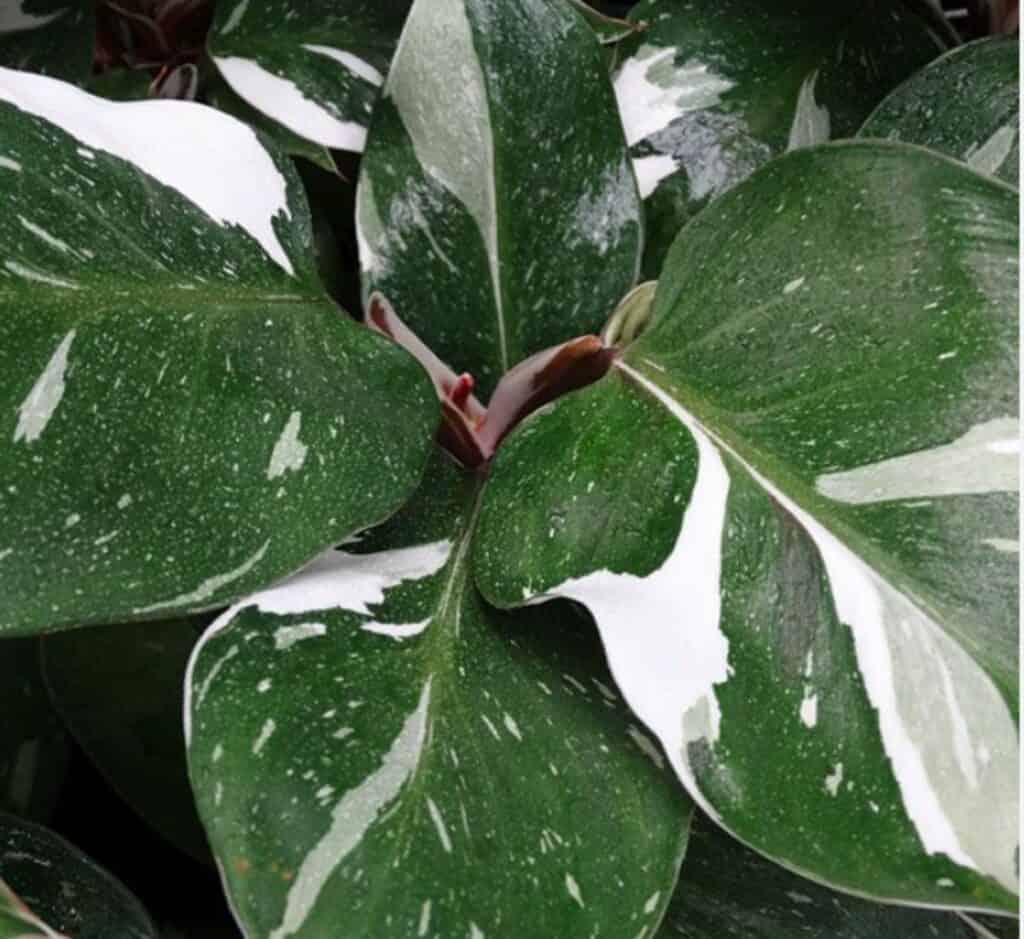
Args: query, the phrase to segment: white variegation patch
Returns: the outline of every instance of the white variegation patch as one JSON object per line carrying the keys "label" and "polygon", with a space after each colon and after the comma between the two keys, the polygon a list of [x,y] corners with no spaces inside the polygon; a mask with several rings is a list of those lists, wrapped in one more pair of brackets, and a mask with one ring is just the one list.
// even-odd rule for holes
{"label": "white variegation patch", "polygon": [[66,386],[65,378],[70,350],[76,334],[76,330],[71,330],[64,336],[18,410],[18,420],[13,439],[15,443],[23,441],[30,444],[39,439],[51,419],[64,396]]}
{"label": "white variegation patch", "polygon": [[818,103],[814,94],[819,74],[818,70],[814,70],[804,81],[799,91],[786,149],[790,151],[826,142],[830,139],[831,131],[830,115],[827,107]]}
{"label": "white variegation patch", "polygon": [[[91,164],[95,157],[94,151],[110,154],[131,164],[159,182],[175,190],[220,225],[238,225],[254,239],[274,262],[292,275],[294,268],[274,229],[274,220],[291,217],[285,178],[250,127],[214,109],[190,102],[168,101],[112,102],[89,94],[69,84],[40,75],[0,68],[0,103],[7,103],[65,131],[84,145],[78,156]],[[195,160],[195,143],[203,140],[203,160]]]}
{"label": "white variegation patch", "polygon": [[1009,156],[1019,136],[1019,121],[1015,120],[1000,127],[986,140],[980,144],[974,144],[968,149],[963,158],[967,164],[977,171],[989,175],[993,175],[999,171]]}

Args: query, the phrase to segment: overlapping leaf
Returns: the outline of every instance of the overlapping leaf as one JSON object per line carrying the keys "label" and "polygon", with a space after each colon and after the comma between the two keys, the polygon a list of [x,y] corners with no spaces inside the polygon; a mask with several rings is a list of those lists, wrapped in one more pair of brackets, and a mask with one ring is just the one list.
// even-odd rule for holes
{"label": "overlapping leaf", "polygon": [[209,616],[194,619],[116,625],[49,636],[43,641],[46,680],[53,701],[76,740],[115,790],[148,822],[176,846],[204,863],[210,863],[209,850],[194,806],[186,768],[181,723],[184,669],[191,651]]}
{"label": "overlapping leaf", "polygon": [[653,324],[600,384],[565,399],[519,428],[499,451],[485,498],[475,563],[485,597],[505,608],[554,596],[576,599],[594,613],[616,679],[634,710],[659,737],[685,786],[718,822],[763,853],[822,881],[879,899],[996,910],[1015,909],[1018,802],[1017,663],[1018,594],[1017,191],[925,150],[902,145],[854,143],[802,150],[774,161],[703,212],[678,236],[655,295]]}
{"label": "overlapping leaf", "polygon": [[1019,41],[1011,38],[993,38],[981,40],[953,50],[923,69],[890,94],[870,116],[859,132],[859,136],[895,139],[923,145],[965,161],[977,171],[993,175],[1014,186],[1019,184]]}
{"label": "overlapping leaf", "polygon": [[615,87],[642,194],[648,198],[645,274],[654,279],[678,229],[704,205],[786,150],[853,135],[882,97],[941,51],[943,42],[899,0],[835,0],[730,0],[708,4],[697,0],[643,0],[630,12],[630,19],[646,21],[648,28],[620,45]]}
{"label": "overlapping leaf", "polygon": [[157,932],[142,906],[116,879],[71,845],[46,828],[5,814],[0,814],[0,939],[156,939]]}
{"label": "overlapping leaf", "polygon": [[499,613],[481,602],[467,570],[480,482],[440,454],[411,506],[355,545],[329,553],[289,581],[238,604],[213,625],[196,650],[188,677],[189,761],[197,800],[239,921],[250,935],[269,937],[367,936],[651,936],[668,902],[684,844],[690,809],[655,744],[640,730],[612,684],[592,633],[567,604],[512,615]]}
{"label": "overlapping leaf", "polygon": [[947,939],[977,939],[972,929],[957,914],[878,904],[833,892],[784,869],[751,852],[699,815],[692,826],[681,878],[656,939],[721,939],[726,936],[747,939]]}
{"label": "overlapping leaf", "polygon": [[[269,152],[247,126],[201,105],[167,101],[119,104],[103,101],[51,79],[3,69],[0,73],[0,175],[5,211],[0,220],[0,409],[0,632],[14,633],[97,622],[156,617],[211,608],[294,570],[325,547],[394,511],[418,481],[438,411],[432,390],[411,357],[346,318],[326,296],[314,273],[308,208],[289,160]],[[193,159],[198,140],[205,141],[202,160]]]}
{"label": "overlapping leaf", "polygon": [[373,106],[411,0],[359,0],[340,5],[330,0],[235,0],[218,5],[208,42],[210,54],[227,83],[249,105],[299,137],[327,148],[362,151]]}
{"label": "overlapping leaf", "polygon": [[0,66],[23,69],[78,83],[86,82],[91,73],[95,39],[95,16],[93,3],[73,3],[66,0],[5,0],[0,6]]}
{"label": "overlapping leaf", "polygon": [[375,115],[359,182],[357,216],[364,295],[380,290],[410,327],[455,369],[473,372],[486,396],[503,372],[526,356],[583,333],[597,331],[635,278],[640,247],[640,206],[600,46],[588,25],[562,0],[528,0],[500,5],[486,0],[423,0],[414,4]]}

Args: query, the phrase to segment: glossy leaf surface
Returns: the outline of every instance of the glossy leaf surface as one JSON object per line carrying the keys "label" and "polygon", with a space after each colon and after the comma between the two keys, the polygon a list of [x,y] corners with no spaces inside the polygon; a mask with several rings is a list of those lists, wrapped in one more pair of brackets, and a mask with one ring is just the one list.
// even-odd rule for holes
{"label": "glossy leaf surface", "polygon": [[30,639],[8,639],[0,643],[0,742],[0,811],[44,821],[50,816],[60,791],[68,761],[68,742],[63,725],[50,703],[39,662],[39,641]]}
{"label": "glossy leaf surface", "polygon": [[979,172],[995,176],[1017,187],[1019,174],[1019,41],[1012,38],[993,38],[975,42],[953,50],[923,69],[889,95],[870,116],[859,132],[859,136],[894,139],[922,145],[962,160]]}
{"label": "glossy leaf surface", "polygon": [[22,69],[80,83],[86,81],[91,73],[95,35],[95,17],[92,3],[70,3],[65,0],[5,0],[0,6],[0,66]]}
{"label": "glossy leaf surface", "polygon": [[181,724],[184,672],[189,655],[210,616],[192,619],[115,625],[48,636],[43,643],[46,681],[54,702],[70,731],[110,784],[134,810],[176,846],[207,864],[211,859],[189,786]]}
{"label": "glossy leaf surface", "polygon": [[973,931],[957,914],[878,904],[836,893],[769,862],[731,838],[706,819],[699,816],[692,825],[680,881],[656,939],[723,939],[731,936],[744,939],[940,939],[976,939]]}
{"label": "glossy leaf surface", "polygon": [[669,246],[681,226],[707,203],[784,151],[852,135],[886,94],[945,48],[928,26],[899,0],[725,0],[711,4],[693,0],[644,0],[633,8],[629,18],[648,22],[648,28],[620,45],[615,87],[641,191],[646,198],[647,240],[643,273],[657,278]]}
{"label": "glossy leaf surface", "polygon": [[695,218],[675,242],[654,300],[653,323],[605,379],[520,426],[499,451],[486,494],[476,557],[477,579],[486,597],[504,608],[555,596],[576,599],[595,615],[615,678],[635,711],[659,737],[687,789],[717,821],[766,855],[824,882],[875,898],[935,905],[1013,910],[1016,904],[1018,639],[1017,192],[925,149],[893,144],[846,143],[799,151],[771,163]]}
{"label": "glossy leaf surface", "polygon": [[330,0],[233,0],[218,5],[208,41],[210,54],[227,83],[245,102],[298,136],[326,148],[362,151],[375,99],[410,4],[409,0],[358,0],[340,5]]}
{"label": "glossy leaf surface", "polygon": [[197,800],[237,915],[248,934],[277,939],[324,936],[595,936],[650,935],[666,906],[681,856],[691,809],[655,744],[642,732],[614,689],[591,629],[568,604],[504,615],[481,603],[466,563],[475,524],[477,481],[440,454],[410,507],[354,545],[328,553],[288,582],[237,604],[213,625],[196,650],[187,684],[191,772]]}
{"label": "glossy leaf surface", "polygon": [[[326,296],[315,274],[308,208],[290,161],[265,149],[250,128],[207,107],[172,100],[113,104],[42,76],[0,70],[0,179],[6,207],[0,222],[0,441],[0,632],[15,633],[98,622],[160,617],[212,608],[294,570],[322,549],[396,509],[418,481],[438,412],[432,389],[410,356],[349,320]],[[200,162],[191,159],[195,139],[209,141]]]}
{"label": "glossy leaf surface", "polygon": [[380,290],[407,324],[452,368],[473,373],[485,398],[502,374],[528,355],[600,327],[635,279],[640,245],[640,207],[609,79],[594,32],[563,0],[515,0],[501,5],[485,0],[421,0],[413,6],[375,115],[359,182],[357,216],[364,296]]}
{"label": "glossy leaf surface", "polygon": [[[156,939],[156,930],[142,906],[116,879],[67,842],[46,828],[8,815],[0,814],[0,938],[5,939],[62,939],[60,934],[77,939]],[[21,908],[22,932],[17,932],[19,902],[37,918],[35,932],[24,926],[32,922]],[[13,894],[4,892],[4,884]]]}

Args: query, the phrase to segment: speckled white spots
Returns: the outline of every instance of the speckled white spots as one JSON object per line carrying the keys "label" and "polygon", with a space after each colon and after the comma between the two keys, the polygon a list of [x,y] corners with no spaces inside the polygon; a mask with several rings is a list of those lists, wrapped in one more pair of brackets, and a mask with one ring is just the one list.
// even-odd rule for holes
{"label": "speckled white spots", "polygon": [[661,895],[661,891],[657,891],[649,897],[645,903],[644,908],[644,914],[649,915],[653,914],[657,908]]}
{"label": "speckled white spots", "polygon": [[6,260],[3,267],[11,273],[23,279],[65,289],[77,290],[81,289],[79,285],[73,282],[34,268],[14,260]]}
{"label": "speckled white spots", "polygon": [[470,922],[469,927],[469,939],[487,939],[484,933],[474,922]]}
{"label": "speckled white spots", "polygon": [[571,873],[565,873],[565,883],[567,891],[572,899],[582,908],[585,906],[582,896],[580,886]]}
{"label": "speckled white spots", "polygon": [[825,778],[824,787],[831,797],[836,797],[843,780],[844,770],[842,762],[838,762],[833,769]]}
{"label": "speckled white spots", "polygon": [[816,726],[818,717],[818,695],[809,689],[805,689],[805,694],[800,707],[800,718],[804,725],[812,729]]}
{"label": "speckled white spots", "polygon": [[309,448],[298,438],[301,430],[301,412],[293,411],[273,448],[266,474],[268,481],[283,476],[287,471],[298,472],[304,464]]}
{"label": "speckled white spots", "polygon": [[665,764],[661,751],[657,745],[645,734],[638,728],[634,725],[630,725],[627,731],[628,735],[643,753],[655,764],[658,769],[663,769]]}
{"label": "speckled white spots", "polygon": [[436,830],[440,841],[443,848],[446,853],[452,853],[452,843],[441,812],[434,801],[427,796],[426,801],[429,814]]}
{"label": "speckled white spots", "polygon": [[73,249],[64,241],[51,234],[42,227],[19,214],[18,219],[21,225],[28,231],[49,246],[64,254],[69,254],[78,256],[78,252]]}
{"label": "speckled white spots", "polygon": [[714,107],[720,103],[722,95],[731,89],[735,83],[714,73],[708,65],[692,58],[678,67],[674,61],[678,50],[674,47],[661,47],[644,44],[621,65],[614,79],[614,87],[627,142],[631,146],[665,128],[678,117],[687,112]]}
{"label": "speckled white spots", "polygon": [[794,891],[787,891],[787,896],[796,903],[804,905],[809,905],[814,903],[812,898],[804,894]]}
{"label": "speckled white spots", "polygon": [[304,858],[288,892],[282,922],[269,933],[268,939],[284,939],[299,932],[313,908],[324,885],[338,866],[360,842],[370,826],[398,795],[406,781],[415,772],[425,740],[431,681],[429,677],[423,687],[417,707],[408,717],[377,770],[356,787],[345,794],[333,809],[331,825],[314,848]]}
{"label": "speckled white spots", "polygon": [[20,162],[8,157],[0,155],[0,169],[4,169],[16,172],[22,172],[22,165]]}
{"label": "speckled white spots", "polygon": [[999,128],[981,145],[973,144],[964,155],[964,159],[970,167],[978,172],[988,175],[993,175],[998,172],[1012,151],[1014,144],[1018,138],[1019,131],[1017,119]]}
{"label": "speckled white spots", "polygon": [[228,35],[237,29],[246,13],[249,6],[250,0],[240,0],[232,10],[220,31],[220,35]]}
{"label": "speckled white spots", "polygon": [[245,576],[262,560],[272,540],[268,538],[259,549],[239,566],[222,574],[213,576],[205,580],[194,590],[171,599],[135,609],[135,613],[142,614],[179,607],[189,608],[198,606],[207,602],[223,588]]}
{"label": "speckled white spots", "polygon": [[1001,553],[1019,553],[1020,547],[1019,540],[1015,539],[999,538],[983,539],[983,543]]}
{"label": "speckled white spots", "polygon": [[[693,740],[718,740],[720,713],[713,686],[728,680],[728,641],[720,629],[720,586],[722,545],[729,478],[720,454],[697,423],[676,401],[638,372],[620,361],[616,366],[665,406],[693,434],[699,457],[694,488],[675,544],[659,569],[644,577],[601,570],[565,582],[544,595],[570,598],[584,604],[594,615],[615,681],[635,713],[657,734],[680,777],[695,789],[686,749]],[[678,597],[687,597],[684,616]]]}
{"label": "speckled white spots", "polygon": [[361,152],[365,146],[366,128],[353,120],[343,119],[330,109],[330,101],[321,103],[308,98],[293,81],[270,72],[254,60],[231,56],[227,57],[214,57],[219,70],[233,90],[254,107],[300,136],[330,148]]}
{"label": "speckled white spots", "polygon": [[68,529],[72,528],[81,522],[81,515],[78,513],[71,513],[65,518],[64,527]]}
{"label": "speckled white spots", "polygon": [[596,248],[599,255],[603,256],[619,243],[624,233],[637,223],[636,205],[634,199],[634,181],[628,160],[624,160],[618,165],[609,167],[583,191],[575,207],[575,230],[580,238],[586,240]]}
{"label": "speckled white spots", "polygon": [[421,907],[420,915],[417,932],[417,936],[421,939],[427,936],[430,925],[432,903],[429,899],[424,901]]}
{"label": "speckled white spots", "polygon": [[272,719],[267,719],[263,724],[259,733],[252,746],[251,753],[258,756],[276,729],[276,722]]}
{"label": "speckled white spots", "polygon": [[1019,484],[1020,427],[1017,417],[1004,417],[990,420],[975,426],[951,443],[895,457],[853,469],[820,476],[815,483],[819,492],[831,499],[850,504],[862,504],[914,498],[1017,491]]}
{"label": "speckled white spots", "polygon": [[799,91],[786,150],[790,151],[823,143],[829,140],[831,132],[830,116],[827,108],[817,103],[815,96],[815,90],[819,74],[818,70],[814,70],[804,81]]}
{"label": "speckled white spots", "polygon": [[14,548],[6,548],[0,551],[0,561],[3,561],[14,553]]}
{"label": "speckled white spots", "polygon": [[790,281],[784,286],[782,292],[786,295],[790,294],[796,291],[805,283],[806,278],[802,276]]}
{"label": "speckled white spots", "polygon": [[432,622],[432,618],[428,618],[423,621],[405,624],[391,624],[372,621],[361,623],[360,628],[364,631],[392,638],[397,642],[420,635]]}
{"label": "speckled white spots", "polygon": [[[487,252],[496,319],[500,361],[504,371],[510,366],[500,273],[493,136],[487,88],[464,3],[459,0],[418,0],[412,5],[388,75],[384,94],[393,100],[418,159],[424,170],[461,202],[478,226]],[[434,52],[440,43],[446,50],[447,67],[438,69]],[[438,122],[437,113],[445,113],[446,119]]]}
{"label": "speckled white spots", "polygon": [[274,631],[274,641],[275,649],[279,651],[285,650],[304,640],[324,636],[327,632],[326,624],[314,622],[287,625],[279,627]]}
{"label": "speckled white spots", "polygon": [[482,720],[493,737],[497,740],[501,741],[501,735],[492,721],[485,715],[481,715]]}
{"label": "speckled white spots", "polygon": [[511,735],[517,740],[521,742],[523,738],[519,728],[512,716],[506,713],[503,718],[504,725]]}
{"label": "speckled white spots", "polygon": [[340,740],[345,739],[354,733],[354,729],[350,727],[340,727],[332,734],[332,738]]}
{"label": "speckled white spots", "polygon": [[119,534],[119,530],[114,530],[98,537],[93,542],[94,546],[101,547],[113,541]]}
{"label": "speckled white spots", "polygon": [[201,709],[211,686],[225,665],[239,653],[238,645],[232,645],[210,668],[198,688],[193,689],[192,673],[200,645],[196,645],[186,671],[185,688],[184,726],[186,745],[191,741],[191,711]]}
{"label": "speckled white spots", "polygon": [[125,493],[117,500],[117,509],[124,510],[133,504],[133,498],[129,493]]}
{"label": "speckled white spots", "polygon": [[8,33],[34,29],[44,26],[56,20],[68,12],[68,7],[61,8],[53,12],[38,14],[24,11],[24,0],[8,0],[0,5],[0,33]]}
{"label": "speckled white spots", "polygon": [[70,349],[76,335],[74,328],[64,336],[18,409],[18,420],[13,439],[15,443],[23,441],[29,445],[39,439],[60,404],[66,390],[65,379]]}
{"label": "speckled white spots", "polygon": [[945,878],[939,878],[936,882],[937,885],[946,888],[952,888],[955,886],[955,882],[952,879],[944,877]]}
{"label": "speckled white spots", "polygon": [[268,692],[272,686],[272,679],[266,678],[260,681],[257,685],[257,692],[261,694]]}
{"label": "speckled white spots", "polygon": [[224,751],[222,744],[218,743],[214,748],[211,755],[211,759],[213,763],[217,763],[223,757]]}
{"label": "speckled white spots", "polygon": [[331,47],[313,44],[303,44],[302,48],[315,53],[330,58],[346,67],[353,74],[376,87],[384,83],[384,76],[375,68],[364,60],[350,52]]}
{"label": "speckled white spots", "polygon": [[641,198],[645,198],[655,191],[661,181],[676,172],[678,165],[673,157],[668,154],[651,154],[637,157],[632,160],[632,164]]}

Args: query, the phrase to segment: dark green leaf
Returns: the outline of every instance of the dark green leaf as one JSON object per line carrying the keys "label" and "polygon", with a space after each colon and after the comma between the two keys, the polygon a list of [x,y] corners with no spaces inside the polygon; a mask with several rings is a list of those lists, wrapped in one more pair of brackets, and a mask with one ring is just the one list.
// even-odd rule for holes
{"label": "dark green leaf", "polygon": [[870,116],[859,132],[859,136],[895,139],[926,146],[962,160],[979,172],[994,175],[1015,186],[1019,183],[1019,41],[1014,38],[992,38],[978,41],[951,51],[915,75],[889,95]]}
{"label": "dark green leaf", "polygon": [[692,827],[680,880],[657,939],[843,939],[976,939],[970,927],[956,914],[877,904],[834,892],[783,869],[742,846],[700,815]]}
{"label": "dark green leaf", "polygon": [[681,226],[706,204],[784,151],[852,135],[883,96],[940,52],[944,44],[898,0],[758,0],[643,0],[630,12],[630,18],[649,22],[649,29],[621,44],[615,87],[642,194],[647,198],[647,244],[644,275],[656,279],[669,246]]}
{"label": "dark green leaf", "polygon": [[191,722],[189,761],[198,803],[239,919],[251,935],[265,937],[498,936],[647,936],[659,921],[674,884],[691,810],[655,745],[639,730],[612,684],[591,629],[568,604],[504,615],[481,603],[466,565],[475,523],[478,481],[441,454],[434,463],[413,506],[345,551],[331,551],[288,582],[239,603],[212,626],[196,650],[187,684]]}
{"label": "dark green leaf", "polygon": [[[142,906],[117,880],[56,834],[43,827],[12,816],[0,814],[0,939],[59,939],[53,929],[74,939],[156,939],[156,930]],[[50,928],[26,918],[22,907],[19,933],[18,900]],[[35,925],[39,932],[28,932],[26,924]],[[4,891],[5,883],[15,897]]]}
{"label": "dark green leaf", "polygon": [[90,2],[73,3],[68,0],[5,0],[0,5],[0,65],[40,73],[78,83],[84,83],[91,74],[95,39],[95,23],[94,4]]}
{"label": "dark green leaf", "polygon": [[988,916],[973,914],[963,914],[965,921],[971,926],[973,939],[1020,939],[1019,920],[1013,918]]}
{"label": "dark green leaf", "polygon": [[326,148],[361,151],[376,97],[411,0],[351,0],[341,5],[332,0],[235,0],[219,4],[208,42],[210,54],[229,85],[249,105],[285,127],[291,133]]}
{"label": "dark green leaf", "polygon": [[44,641],[45,676],[54,702],[72,733],[103,775],[133,809],[179,848],[206,863],[211,859],[189,786],[181,725],[184,674],[188,657],[209,617],[139,624],[124,624],[51,636]]}
{"label": "dark green leaf", "polygon": [[489,395],[503,372],[532,353],[599,328],[635,279],[640,247],[640,207],[609,79],[594,32],[561,0],[422,0],[414,5],[376,112],[359,183],[357,213],[364,296],[379,289],[406,323],[454,368],[475,374],[482,394]]}
{"label": "dark green leaf", "polygon": [[771,163],[695,218],[673,245],[655,297],[652,324],[602,381],[522,425],[498,452],[482,513],[476,575],[486,597],[506,608],[555,596],[582,601],[596,617],[613,672],[628,701],[661,740],[686,787],[717,821],[764,854],[822,881],[875,898],[941,906],[1009,910],[1016,908],[1018,627],[1017,193],[1013,189],[921,148],[881,143],[843,143],[794,152]]}
{"label": "dark green leaf", "polygon": [[325,295],[315,272],[308,207],[289,159],[266,150],[248,127],[207,107],[173,100],[113,104],[44,77],[0,69],[0,179],[5,199],[0,234],[0,532],[0,632],[19,633],[98,622],[161,617],[213,608],[292,571],[327,546],[394,511],[419,481],[439,407],[425,375],[405,352],[352,322]]}
{"label": "dark green leaf", "polygon": [[48,819],[55,805],[67,768],[68,744],[61,721],[51,706],[40,669],[38,640],[7,639],[0,644],[0,773],[0,810],[43,821]]}
{"label": "dark green leaf", "polygon": [[595,9],[584,0],[566,0],[570,5],[583,17],[594,31],[602,45],[614,45],[631,34],[643,28],[637,23],[608,16]]}

